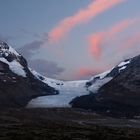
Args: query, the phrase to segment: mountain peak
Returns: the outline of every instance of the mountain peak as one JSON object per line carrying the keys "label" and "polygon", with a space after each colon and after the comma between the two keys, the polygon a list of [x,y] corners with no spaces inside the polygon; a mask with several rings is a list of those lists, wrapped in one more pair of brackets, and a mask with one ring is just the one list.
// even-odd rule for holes
{"label": "mountain peak", "polygon": [[22,56],[18,53],[16,53],[18,52],[14,50],[16,49],[14,49],[5,42],[1,41],[0,42],[0,54],[2,58],[4,55],[7,56],[10,54],[12,54],[16,56]]}
{"label": "mountain peak", "polygon": [[26,77],[26,73],[25,68],[27,65],[27,63],[25,59],[10,46],[5,42],[1,41],[0,42],[0,61],[8,65],[11,71],[20,76]]}
{"label": "mountain peak", "polygon": [[6,42],[0,41],[0,50],[3,49],[7,49],[8,51],[9,47],[8,44]]}

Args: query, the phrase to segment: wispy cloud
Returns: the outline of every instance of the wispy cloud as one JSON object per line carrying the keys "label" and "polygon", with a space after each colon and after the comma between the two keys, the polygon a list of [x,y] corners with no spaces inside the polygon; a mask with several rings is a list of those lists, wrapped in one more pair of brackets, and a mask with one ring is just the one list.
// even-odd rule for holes
{"label": "wispy cloud", "polygon": [[65,71],[65,69],[57,64],[57,63],[53,61],[49,61],[45,59],[34,59],[34,56],[39,50],[43,45],[44,44],[44,40],[35,40],[31,42],[24,45],[20,48],[19,47],[18,52],[22,54],[28,61],[29,66],[37,71],[43,75],[46,76],[54,78],[56,78],[56,76],[60,76],[58,75]]}
{"label": "wispy cloud", "polygon": [[31,42],[24,45],[20,48],[18,50],[25,58],[29,60],[32,59],[32,58],[34,54],[34,53],[38,53],[36,52],[41,48],[44,43],[44,41],[42,40],[35,40]]}
{"label": "wispy cloud", "polygon": [[101,49],[102,45],[103,45],[107,42],[111,42],[111,40],[115,38],[118,34],[122,32],[132,25],[136,23],[137,23],[138,19],[134,18],[135,19],[126,19],[117,23],[111,27],[110,26],[107,30],[100,32],[95,33],[88,36],[89,52],[94,58],[99,59],[101,57],[102,53],[102,47]]}
{"label": "wispy cloud", "polygon": [[121,3],[127,1],[125,0],[95,0],[93,1],[86,7],[80,10],[72,16],[67,17],[65,18],[56,25],[57,26],[53,28],[49,33],[50,41],[54,42],[58,41],[64,37],[65,37],[65,36],[71,29],[80,24],[82,24],[86,22],[90,22],[89,21],[105,11]]}
{"label": "wispy cloud", "polygon": [[138,19],[136,18],[132,19],[127,19],[119,22],[110,28],[109,28],[107,33],[109,37],[114,37],[114,36],[128,28],[130,26],[136,23],[137,23]]}
{"label": "wispy cloud", "polygon": [[89,53],[93,55],[96,59],[99,59],[101,55],[101,46],[103,42],[104,38],[104,32],[98,32],[98,33],[91,35],[88,37],[88,42],[90,47],[89,48]]}
{"label": "wispy cloud", "polygon": [[42,37],[38,34],[32,31],[29,31],[23,28],[20,28],[19,30],[21,33],[26,35],[27,37],[27,35],[30,36],[37,38],[41,38]]}
{"label": "wispy cloud", "polygon": [[90,78],[90,77],[95,75],[101,72],[102,70],[97,69],[93,69],[84,67],[80,68],[76,71],[75,77],[78,79],[85,79]]}
{"label": "wispy cloud", "polygon": [[0,34],[0,41],[3,41],[8,42],[14,38],[11,36],[4,36]]}
{"label": "wispy cloud", "polygon": [[29,61],[29,63],[30,67],[34,69],[40,73],[41,74],[48,77],[55,78],[57,77],[55,76],[59,76],[63,71],[64,73],[65,69],[59,66],[56,62],[52,61],[48,61],[43,59],[37,59]]}
{"label": "wispy cloud", "polygon": [[129,48],[134,47],[139,44],[140,46],[140,32],[136,32],[138,33],[133,34],[125,39],[121,41],[123,42],[122,43],[120,47],[121,50],[125,50]]}

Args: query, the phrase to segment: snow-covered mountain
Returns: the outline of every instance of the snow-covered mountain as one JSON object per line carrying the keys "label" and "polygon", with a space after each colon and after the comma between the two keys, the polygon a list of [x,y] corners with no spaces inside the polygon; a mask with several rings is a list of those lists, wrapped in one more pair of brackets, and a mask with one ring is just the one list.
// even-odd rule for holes
{"label": "snow-covered mountain", "polygon": [[125,60],[127,61],[122,62],[114,68],[112,68],[112,69],[97,75],[93,76],[90,80],[72,81],[66,81],[66,82],[58,80],[48,78],[44,77],[35,71],[31,70],[32,72],[38,79],[59,91],[59,94],[57,95],[53,95],[41,97],[34,99],[30,102],[29,101],[28,107],[71,107],[71,101],[78,97],[85,95],[89,95],[91,93],[95,94],[96,93],[97,93],[100,88],[111,80],[117,75],[125,69],[130,62],[130,60]]}
{"label": "snow-covered mountain", "polygon": [[29,101],[28,107],[64,107],[71,107],[71,106],[70,102],[74,99],[83,95],[87,95],[91,93],[89,92],[93,92],[96,93],[100,87],[104,85],[104,84],[108,82],[113,78],[106,75],[110,73],[110,71],[105,72],[97,75],[93,77],[89,80],[85,80],[71,81],[62,81],[49,78],[43,76],[38,73],[34,70],[32,70],[30,69],[33,75],[37,77],[38,79],[59,91],[59,94],[55,95],[46,96],[40,97],[33,99],[30,103]]}
{"label": "snow-covered mountain", "polygon": [[117,112],[130,113],[135,112],[140,113],[140,56],[135,57],[124,61],[119,64],[111,69],[103,73],[96,75],[92,77],[88,80],[72,81],[65,81],[57,80],[45,77],[28,67],[28,64],[24,57],[15,51],[12,47],[8,45],[4,42],[0,42],[0,106],[9,107],[77,107],[87,109],[91,109],[98,112],[116,113]]}
{"label": "snow-covered mountain", "polygon": [[[66,82],[49,78],[45,77],[41,75],[35,71],[29,68],[27,62],[23,56],[18,53],[10,46],[6,43],[1,41],[0,44],[0,90],[1,88],[0,95],[0,104],[4,105],[5,106],[24,106],[32,99],[36,97],[40,97],[33,100],[31,102],[28,106],[33,107],[64,107],[69,106],[69,102],[74,98],[88,93],[85,87],[85,83],[88,81],[74,81]],[[53,95],[57,95],[58,93],[58,96],[51,96]],[[40,96],[45,96],[43,98]]]}
{"label": "snow-covered mountain", "polygon": [[114,67],[111,69],[100,74],[96,75],[89,80],[86,84],[90,92],[95,93],[99,92],[98,91],[102,86],[110,81],[116,76],[123,72],[127,67],[131,61],[131,59],[128,59],[120,63],[115,67]]}
{"label": "snow-covered mountain", "polygon": [[18,53],[10,46],[4,42],[0,41],[0,106],[9,107],[7,106],[13,107],[11,106],[18,107],[26,106],[29,101],[34,98],[39,96],[48,95],[52,94],[50,95],[58,94],[58,91],[46,84],[40,80],[37,79],[32,73],[28,67],[28,66],[27,62],[23,56]]}
{"label": "snow-covered mountain", "polygon": [[[128,116],[139,115],[140,111],[140,55],[136,56],[136,57],[126,60],[122,62],[114,68],[111,72],[107,74],[104,78],[111,77],[112,77],[112,79],[100,88],[96,94],[91,93],[91,94],[83,96],[76,98],[71,102],[73,108],[74,107],[88,109],[101,113],[108,114],[116,116]],[[90,80],[92,81],[88,85],[94,86],[94,79]]]}

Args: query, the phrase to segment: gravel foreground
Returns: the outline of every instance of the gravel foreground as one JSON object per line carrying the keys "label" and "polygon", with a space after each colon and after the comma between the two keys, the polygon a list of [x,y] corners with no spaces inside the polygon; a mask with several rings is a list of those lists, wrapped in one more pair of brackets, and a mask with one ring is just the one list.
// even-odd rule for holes
{"label": "gravel foreground", "polygon": [[62,108],[42,109],[14,109],[10,108],[12,109],[1,109],[0,114],[0,140],[56,140],[113,140],[122,140],[120,139],[127,140],[139,140],[140,138],[140,120],[138,117],[134,119],[130,119],[122,118],[119,119],[98,115],[92,112],[83,110],[75,109]]}

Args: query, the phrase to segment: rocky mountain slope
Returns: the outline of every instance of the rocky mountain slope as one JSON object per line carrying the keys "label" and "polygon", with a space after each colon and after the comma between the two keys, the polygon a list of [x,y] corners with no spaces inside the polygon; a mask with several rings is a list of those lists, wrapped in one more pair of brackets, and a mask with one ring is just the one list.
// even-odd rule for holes
{"label": "rocky mountain slope", "polygon": [[[73,107],[78,107],[87,109],[91,109],[94,111],[107,114],[115,115],[125,115],[129,116],[130,115],[137,114],[137,116],[140,112],[140,56],[135,56],[137,57],[132,58],[121,63],[117,66],[109,73],[105,76],[108,77],[113,77],[112,79],[98,90],[97,94],[92,93],[89,95],[82,96],[73,100],[71,103]],[[92,86],[92,84],[90,82],[88,85]],[[120,71],[119,73],[117,72]]]}
{"label": "rocky mountain slope", "polygon": [[30,100],[34,98],[39,96],[50,95],[58,94],[58,91],[48,85],[35,77],[32,73],[30,69],[28,67],[27,60],[26,62],[25,58],[18,53],[11,47],[6,44],[6,43],[1,41],[0,44],[0,106],[3,107],[25,107]]}

